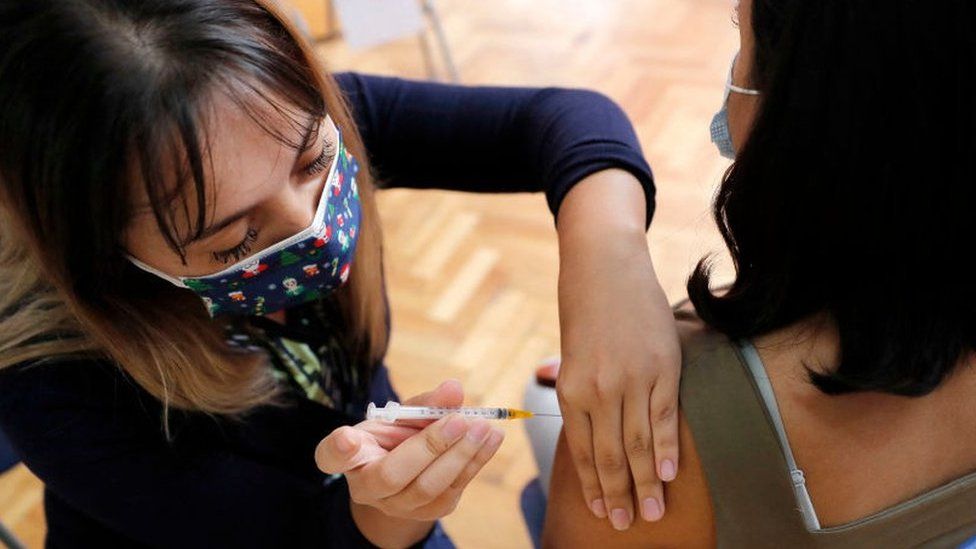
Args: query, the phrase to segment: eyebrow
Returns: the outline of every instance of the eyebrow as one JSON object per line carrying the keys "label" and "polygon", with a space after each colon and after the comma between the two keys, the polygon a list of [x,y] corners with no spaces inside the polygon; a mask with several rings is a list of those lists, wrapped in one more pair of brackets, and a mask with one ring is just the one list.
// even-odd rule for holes
{"label": "eyebrow", "polygon": [[[180,244],[186,246],[192,243],[206,239],[223,230],[243,218],[250,212],[251,208],[249,207],[230,216],[200,231],[199,234],[192,236]],[[312,147],[314,140],[312,138],[317,136],[321,127],[321,118],[313,116],[308,125],[298,150],[298,156],[307,151]]]}

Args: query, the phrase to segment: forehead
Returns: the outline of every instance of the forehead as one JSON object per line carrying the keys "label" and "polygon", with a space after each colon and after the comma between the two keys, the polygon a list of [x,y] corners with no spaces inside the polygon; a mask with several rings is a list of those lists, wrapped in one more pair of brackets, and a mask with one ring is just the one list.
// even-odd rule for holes
{"label": "forehead", "polygon": [[[154,163],[159,176],[151,181],[144,178],[142,170],[135,170],[131,220],[136,223],[143,217],[155,218],[151,192],[165,198],[155,201],[156,206],[176,215],[162,215],[164,219],[172,219],[173,229],[183,237],[192,232],[201,207],[205,208],[208,222],[251,196],[268,183],[287,176],[308,133],[320,118],[280,99],[254,92],[215,93],[195,121],[198,146],[195,150],[188,150],[183,141],[175,140],[176,155],[172,162],[166,163],[165,156],[149,151],[142,152]],[[200,163],[202,180],[196,180],[191,169],[194,160]]]}

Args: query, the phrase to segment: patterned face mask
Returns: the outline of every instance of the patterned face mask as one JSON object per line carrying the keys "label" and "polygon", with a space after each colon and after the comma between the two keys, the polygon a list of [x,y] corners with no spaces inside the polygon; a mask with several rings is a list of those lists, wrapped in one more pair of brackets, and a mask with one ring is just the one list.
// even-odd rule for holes
{"label": "patterned face mask", "polygon": [[361,219],[361,208],[356,180],[359,165],[344,146],[340,133],[336,156],[333,160],[311,225],[297,234],[279,242],[215,274],[198,277],[177,277],[165,274],[130,256],[130,261],[138,267],[183,288],[188,288],[200,296],[211,314],[261,315],[278,311],[328,295],[346,282],[355,250]]}

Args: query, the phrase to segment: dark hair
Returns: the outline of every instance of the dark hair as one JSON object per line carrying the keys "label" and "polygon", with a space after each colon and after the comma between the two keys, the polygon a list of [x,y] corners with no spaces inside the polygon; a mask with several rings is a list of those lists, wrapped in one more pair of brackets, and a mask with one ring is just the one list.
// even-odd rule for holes
{"label": "dark hair", "polygon": [[831,374],[810,373],[812,381],[827,394],[870,390],[912,396],[931,393],[976,345],[976,285],[963,265],[976,237],[976,181],[972,166],[976,153],[976,4],[965,0],[754,0],[752,21],[757,45],[755,79],[762,93],[756,122],[714,200],[714,215],[734,262],[737,277],[729,290],[718,295],[709,289],[709,261],[702,260],[688,282],[688,292],[703,321],[734,338],[748,338],[781,328],[818,313],[827,313],[840,331],[841,365]]}
{"label": "dark hair", "polygon": [[[132,206],[133,181],[142,181],[163,234],[172,248],[183,256],[179,241],[205,229],[209,145],[205,137],[214,92],[227,93],[256,120],[260,115],[261,99],[296,125],[325,115],[323,97],[296,44],[281,37],[285,29],[256,3],[188,0],[33,0],[8,3],[0,12],[0,74],[13,81],[0,87],[0,101],[5,115],[0,116],[0,164],[10,200],[25,200],[14,209],[28,213],[30,231],[47,239],[66,237],[70,242],[52,242],[52,248],[69,252],[66,264],[72,278],[84,288],[102,288],[99,282],[116,278],[103,270],[124,267],[117,249]],[[199,205],[191,219],[189,200],[174,208],[173,200],[182,196]],[[275,132],[275,121],[257,119],[269,132]],[[55,40],[24,40],[32,35],[59,37]],[[190,234],[177,235],[178,226],[191,230]],[[48,91],[28,94],[27,89]],[[275,137],[289,139],[279,131]]]}
{"label": "dark hair", "polygon": [[[180,241],[203,230],[213,205],[207,205],[208,178],[212,177],[208,131],[217,95],[224,94],[272,136],[297,149],[304,131],[328,114],[342,130],[344,144],[362,163],[357,182],[364,208],[356,259],[348,283],[337,295],[348,323],[343,336],[366,373],[385,351],[387,338],[380,255],[380,234],[367,158],[359,135],[337,84],[327,75],[308,44],[281,13],[274,0],[18,0],[0,2],[0,369],[29,360],[48,360],[82,348],[114,361],[142,386],[169,406],[233,415],[274,399],[277,387],[261,353],[244,353],[228,345],[218,323],[212,321],[197,296],[133,267],[125,258],[122,240],[143,184],[159,228],[175,252],[182,254]],[[83,343],[61,346],[67,334]]]}

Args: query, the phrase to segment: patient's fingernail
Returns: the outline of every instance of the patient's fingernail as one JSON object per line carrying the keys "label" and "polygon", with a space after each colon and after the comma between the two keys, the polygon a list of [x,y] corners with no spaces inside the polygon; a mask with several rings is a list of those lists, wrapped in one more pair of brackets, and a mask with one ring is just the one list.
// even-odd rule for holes
{"label": "patient's fingernail", "polygon": [[674,463],[670,460],[664,460],[661,464],[660,476],[662,481],[669,482],[673,480],[676,476],[676,468]]}
{"label": "patient's fingernail", "polygon": [[597,517],[602,519],[607,517],[607,513],[605,505],[602,498],[593,501],[590,506],[593,513]]}
{"label": "patient's fingernail", "polygon": [[642,516],[646,521],[653,522],[660,520],[663,514],[660,504],[656,498],[648,498],[642,501]]}
{"label": "patient's fingernail", "polygon": [[443,432],[444,436],[452,440],[461,436],[467,428],[467,422],[459,415],[448,420],[448,422],[444,425]]}
{"label": "patient's fingernail", "polygon": [[625,530],[629,528],[631,521],[629,513],[623,509],[614,509],[610,515],[611,522],[614,528],[618,530]]}

